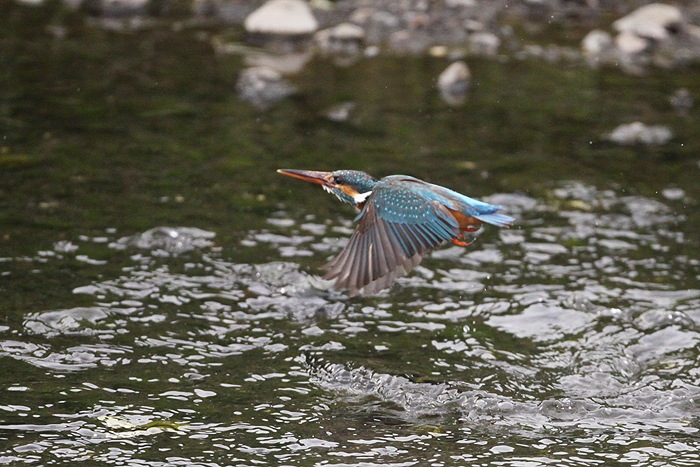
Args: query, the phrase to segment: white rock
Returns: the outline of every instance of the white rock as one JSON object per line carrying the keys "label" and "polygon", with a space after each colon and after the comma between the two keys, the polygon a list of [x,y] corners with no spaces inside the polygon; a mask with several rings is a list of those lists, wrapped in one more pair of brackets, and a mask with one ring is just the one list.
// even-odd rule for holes
{"label": "white rock", "polygon": [[664,126],[648,126],[640,122],[635,122],[621,125],[614,129],[610,134],[606,135],[606,139],[617,144],[626,145],[642,144],[647,145],[659,145],[667,143],[673,136],[671,130]]}
{"label": "white rock", "polygon": [[615,44],[618,50],[627,55],[634,55],[643,52],[649,45],[648,40],[627,31],[619,33],[615,40]]}
{"label": "white rock", "polygon": [[644,6],[638,9],[626,16],[614,22],[613,27],[619,32],[627,32],[641,37],[659,40],[663,40],[669,38],[669,29],[675,28],[682,24],[683,20],[683,15],[680,9],[674,6],[661,3],[653,3]]}
{"label": "white rock", "polygon": [[611,35],[605,31],[597,30],[592,30],[586,35],[581,44],[581,49],[586,56],[593,57],[599,56],[610,49],[613,43]]}
{"label": "white rock", "polygon": [[364,40],[365,34],[364,29],[357,25],[350,23],[342,23],[330,29],[330,33],[332,38],[338,40],[345,40],[349,41],[353,40],[360,41]]}
{"label": "white rock", "polygon": [[245,19],[244,26],[247,32],[252,33],[283,35],[304,35],[314,33],[318,28],[318,24],[309,7],[303,0],[270,0],[252,13]]}
{"label": "white rock", "polygon": [[441,89],[457,91],[457,90],[466,91],[468,87],[470,76],[470,71],[466,63],[462,61],[456,61],[446,68],[440,75],[438,79],[438,87]]}
{"label": "white rock", "polygon": [[446,68],[439,76],[437,83],[440,94],[444,101],[450,105],[460,105],[465,102],[470,79],[470,71],[466,63],[462,61],[456,61]]}

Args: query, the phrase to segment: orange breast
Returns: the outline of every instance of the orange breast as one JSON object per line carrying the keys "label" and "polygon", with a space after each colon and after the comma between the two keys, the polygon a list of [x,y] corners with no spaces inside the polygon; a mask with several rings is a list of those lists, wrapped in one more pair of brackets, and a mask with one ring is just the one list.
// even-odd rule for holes
{"label": "orange breast", "polygon": [[450,213],[455,217],[459,224],[460,230],[464,232],[473,232],[479,230],[481,226],[482,222],[474,217],[468,216],[459,211],[449,209]]}

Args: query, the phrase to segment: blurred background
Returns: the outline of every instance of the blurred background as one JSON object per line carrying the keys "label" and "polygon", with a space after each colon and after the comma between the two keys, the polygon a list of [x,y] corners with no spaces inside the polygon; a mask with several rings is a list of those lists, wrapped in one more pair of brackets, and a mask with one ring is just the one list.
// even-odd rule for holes
{"label": "blurred background", "polygon": [[[700,192],[700,1],[506,0],[0,0],[0,345],[0,464],[135,465],[585,465],[622,462],[634,465],[696,465],[699,456]],[[378,296],[348,298],[319,279],[320,268],[352,234],[354,211],[318,189],[275,174],[276,168],[364,170],[376,176],[408,174],[499,205],[518,220],[511,230],[485,228],[470,248],[445,247],[428,256],[417,270]]]}

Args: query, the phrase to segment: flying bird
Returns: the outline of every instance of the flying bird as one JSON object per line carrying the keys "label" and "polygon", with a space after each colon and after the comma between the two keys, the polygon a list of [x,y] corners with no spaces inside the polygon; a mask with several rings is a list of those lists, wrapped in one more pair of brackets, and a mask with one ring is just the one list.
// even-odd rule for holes
{"label": "flying bird", "polygon": [[391,175],[378,180],[363,171],[341,170],[328,172],[288,169],[278,169],[278,173],[316,184],[342,201],[353,205],[360,211],[356,218],[357,227],[345,248],[324,267],[327,271],[323,278],[327,280],[335,280],[335,289],[346,289],[350,295],[373,294],[388,287],[399,277],[403,276],[420,263],[423,256],[433,249],[448,242],[465,247],[471,243],[465,235],[478,230],[483,222],[500,227],[508,227],[514,222],[514,218],[498,212],[503,207],[486,203],[463,195],[447,188],[404,175]]}

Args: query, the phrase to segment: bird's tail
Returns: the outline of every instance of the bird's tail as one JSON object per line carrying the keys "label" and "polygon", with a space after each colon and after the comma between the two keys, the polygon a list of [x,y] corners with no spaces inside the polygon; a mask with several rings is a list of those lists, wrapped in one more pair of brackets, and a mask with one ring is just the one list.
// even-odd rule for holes
{"label": "bird's tail", "polygon": [[496,213],[489,213],[487,214],[482,214],[474,216],[477,219],[483,222],[500,227],[510,227],[515,220],[513,217],[504,214]]}

